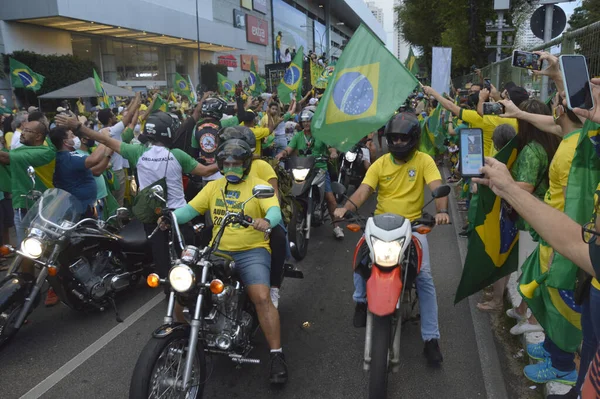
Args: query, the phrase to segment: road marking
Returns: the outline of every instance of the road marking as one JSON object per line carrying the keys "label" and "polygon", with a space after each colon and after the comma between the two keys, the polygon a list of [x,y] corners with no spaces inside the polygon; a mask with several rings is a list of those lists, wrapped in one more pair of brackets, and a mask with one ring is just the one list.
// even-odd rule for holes
{"label": "road marking", "polygon": [[143,316],[164,300],[164,293],[162,291],[128,317],[97,340],[41,382],[21,397],[20,399],[39,398],[63,379],[113,340]]}

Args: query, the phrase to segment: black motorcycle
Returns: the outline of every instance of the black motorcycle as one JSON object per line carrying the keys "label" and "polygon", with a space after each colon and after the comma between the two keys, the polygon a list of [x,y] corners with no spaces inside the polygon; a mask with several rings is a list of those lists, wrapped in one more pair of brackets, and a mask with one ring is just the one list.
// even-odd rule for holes
{"label": "black motorcycle", "polygon": [[[227,225],[237,224],[243,227],[250,227],[254,221],[243,213],[245,204],[254,198],[271,198],[274,194],[274,189],[266,184],[254,187],[252,196],[233,210],[227,209],[212,245],[201,249],[194,246],[181,244],[182,253],[180,259],[172,259],[172,266],[167,279],[161,280],[157,274],[148,275],[148,285],[158,287],[161,283],[168,284],[171,288],[164,324],[155,331],[137,361],[131,381],[129,397],[154,399],[166,397],[202,398],[207,377],[205,353],[224,356],[239,364],[259,364],[261,360],[248,357],[253,348],[252,338],[259,327],[257,313],[234,269],[235,264],[231,258],[217,250]],[[184,243],[175,216],[170,210],[163,210],[163,216],[170,219],[172,242]],[[173,315],[176,301],[184,307],[183,313],[189,323],[174,322]],[[156,186],[156,195],[162,197],[160,186]],[[289,277],[298,277],[293,273],[285,274]],[[223,202],[227,203],[223,192]]]}
{"label": "black motorcycle", "polygon": [[288,228],[288,234],[292,256],[297,260],[301,260],[306,256],[310,237],[310,229],[314,226],[319,226],[323,224],[328,214],[327,202],[325,200],[325,187],[326,171],[316,166],[317,162],[327,162],[329,158],[309,156],[299,157],[294,156],[288,159],[287,165],[293,178],[292,194],[292,211]]}
{"label": "black motorcycle", "polygon": [[[366,170],[363,163],[363,148],[367,148],[363,144],[358,143],[349,150],[341,155],[339,159],[341,160],[340,165],[337,182],[341,184],[348,189],[350,185],[356,188],[360,185],[365,176]],[[343,200],[343,196],[336,194],[336,199],[338,203]]]}
{"label": "black motorcycle", "polygon": [[[81,219],[80,202],[68,192],[58,189],[49,189],[42,195],[38,192],[30,192],[31,198],[40,197],[27,214],[23,222],[29,229],[6,276],[0,280],[0,348],[4,345],[17,333],[27,317],[40,302],[40,292],[46,280],[62,302],[72,309],[79,311],[103,310],[110,305],[114,310],[118,321],[122,321],[119,316],[114,299],[115,293],[134,285],[145,275],[149,274],[152,263],[151,250],[142,224],[134,220],[123,226],[122,224],[129,216],[126,208],[121,208],[105,222],[91,218]],[[28,263],[40,270],[37,278],[21,270]]]}

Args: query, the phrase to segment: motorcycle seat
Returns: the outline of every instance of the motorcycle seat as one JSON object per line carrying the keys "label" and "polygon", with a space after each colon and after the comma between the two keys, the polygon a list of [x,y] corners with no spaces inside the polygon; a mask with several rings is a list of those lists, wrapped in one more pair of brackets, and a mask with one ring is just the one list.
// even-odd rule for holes
{"label": "motorcycle seat", "polygon": [[142,222],[136,219],[132,219],[128,224],[124,226],[119,235],[120,239],[119,243],[124,251],[129,252],[145,252],[148,248],[148,242],[146,233]]}

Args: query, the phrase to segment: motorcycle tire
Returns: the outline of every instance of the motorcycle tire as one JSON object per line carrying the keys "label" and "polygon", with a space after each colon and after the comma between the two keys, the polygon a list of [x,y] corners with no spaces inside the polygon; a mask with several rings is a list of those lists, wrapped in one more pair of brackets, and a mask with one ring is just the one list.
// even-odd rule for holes
{"label": "motorcycle tire", "polygon": [[383,399],[387,398],[388,373],[389,373],[389,351],[391,342],[392,320],[392,315],[381,317],[382,316],[372,315],[372,337],[371,358],[369,376],[369,399]]}
{"label": "motorcycle tire", "polygon": [[[130,384],[129,397],[131,399],[147,398],[151,399],[160,397],[161,392],[154,392],[151,385],[152,383],[151,379],[158,373],[157,367],[163,353],[169,350],[170,346],[175,343],[181,343],[183,348],[187,347],[189,339],[189,331],[181,330],[173,332],[165,338],[151,338],[144,348],[136,364]],[[189,397],[186,393],[181,396],[191,399],[201,399],[203,395],[206,379],[207,381],[206,366],[206,362],[203,342],[199,340],[196,349],[197,363],[200,375],[198,379],[199,383],[191,388],[197,388],[195,392],[190,392]],[[177,372],[184,369],[185,363],[185,359],[182,355]],[[178,379],[179,375],[176,374],[175,378]],[[157,380],[156,384],[161,384]]]}
{"label": "motorcycle tire", "polygon": [[294,258],[299,261],[303,259],[307,255],[308,241],[305,235],[304,226],[306,222],[306,209],[293,200],[292,202],[292,211],[288,228],[288,235],[290,243],[295,244],[291,246],[291,253]]}
{"label": "motorcycle tire", "polygon": [[9,343],[19,330],[14,325],[23,307],[23,303],[12,303],[6,307],[6,309],[0,310],[0,350]]}

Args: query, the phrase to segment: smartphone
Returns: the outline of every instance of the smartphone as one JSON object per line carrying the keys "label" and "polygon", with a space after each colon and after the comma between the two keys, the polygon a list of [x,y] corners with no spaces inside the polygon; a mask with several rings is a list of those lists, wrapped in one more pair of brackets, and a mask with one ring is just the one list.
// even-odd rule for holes
{"label": "smartphone", "polygon": [[514,50],[512,60],[512,66],[515,67],[533,70],[542,70],[542,62],[539,61],[540,56],[534,53],[518,50]]}
{"label": "smartphone", "polygon": [[477,177],[481,176],[480,170],[484,164],[483,134],[482,129],[474,129],[470,128],[460,130],[460,164],[462,177]]}
{"label": "smartphone", "polygon": [[491,80],[489,78],[485,78],[484,81],[484,88],[488,89],[486,90],[491,90]]}
{"label": "smartphone", "polygon": [[496,102],[485,102],[483,105],[483,114],[486,115],[499,115],[504,114],[505,109],[504,108],[503,104]]}
{"label": "smartphone", "polygon": [[564,84],[567,103],[569,109],[577,108],[588,109],[594,108],[594,103],[593,96],[589,80],[589,75],[585,56],[581,55],[561,55],[559,58],[560,66]]}

